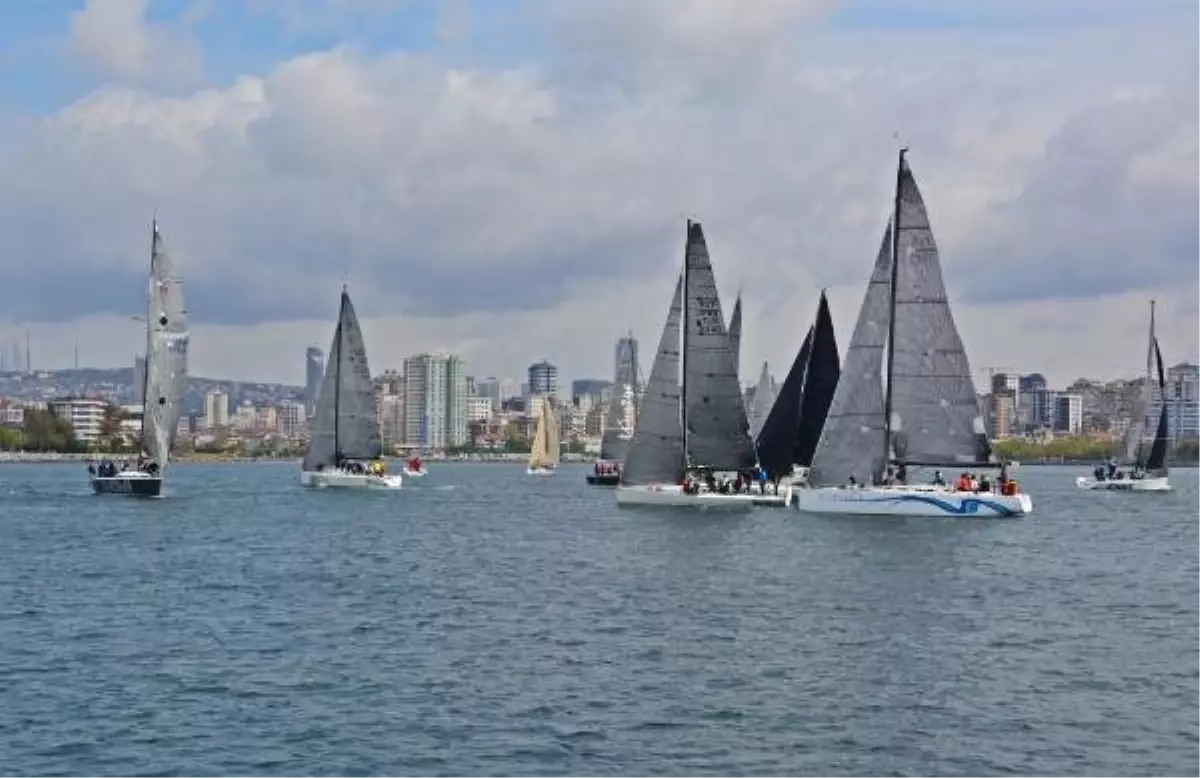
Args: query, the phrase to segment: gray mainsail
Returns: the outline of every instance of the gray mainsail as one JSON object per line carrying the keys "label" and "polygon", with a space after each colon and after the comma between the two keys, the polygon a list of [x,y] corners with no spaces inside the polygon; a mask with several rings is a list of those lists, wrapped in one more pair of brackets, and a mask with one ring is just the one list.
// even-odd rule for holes
{"label": "gray mainsail", "polygon": [[751,435],[756,438],[764,425],[776,398],[776,392],[775,383],[769,372],[768,363],[764,361],[760,375],[750,405],[748,416],[749,427]]}
{"label": "gray mainsail", "polygon": [[638,404],[638,389],[635,375],[622,375],[618,374],[612,388],[612,394],[605,415],[605,427],[601,443],[600,458],[604,460],[620,461],[624,460],[629,450],[635,429]]}
{"label": "gray mainsail", "polygon": [[891,388],[891,444],[894,458],[910,464],[985,463],[991,454],[967,356],[948,302],[938,252],[926,209],[914,177],[902,150],[900,155],[897,189],[899,231],[893,246],[897,259],[893,274],[893,319],[888,377]]}
{"label": "gray mainsail", "polygon": [[314,471],[318,466],[329,467],[336,465],[340,459],[374,459],[382,456],[382,442],[365,347],[356,314],[347,292],[343,288],[338,322],[330,349],[316,410],[311,422],[311,441],[302,466],[305,471]]}
{"label": "gray mainsail", "polygon": [[736,298],[735,303],[728,327],[728,335],[733,356],[734,374],[740,376],[740,349],[742,337],[742,300],[740,291]]}
{"label": "gray mainsail", "polygon": [[726,471],[754,467],[756,458],[738,378],[734,353],[723,315],[713,272],[701,225],[697,222],[689,222],[684,279],[683,396],[686,424],[685,444],[689,466],[700,466]]}
{"label": "gray mainsail", "polygon": [[881,442],[885,431],[882,368],[888,333],[891,263],[891,229],[890,222],[885,232],[843,363],[841,373],[810,469],[809,482],[817,486],[843,485],[852,474],[861,482],[878,476],[884,470],[884,457]]}
{"label": "gray mainsail", "polygon": [[620,481],[621,485],[644,485],[656,483],[676,483],[682,478],[684,471],[684,445],[680,413],[680,361],[682,276],[677,283],[651,371],[640,401],[633,438],[621,470]]}
{"label": "gray mainsail", "polygon": [[148,457],[162,469],[166,466],[175,438],[182,408],[181,401],[186,389],[189,336],[182,286],[173,273],[173,266],[155,221],[152,230],[151,268],[148,281],[147,342],[143,394],[142,446]]}

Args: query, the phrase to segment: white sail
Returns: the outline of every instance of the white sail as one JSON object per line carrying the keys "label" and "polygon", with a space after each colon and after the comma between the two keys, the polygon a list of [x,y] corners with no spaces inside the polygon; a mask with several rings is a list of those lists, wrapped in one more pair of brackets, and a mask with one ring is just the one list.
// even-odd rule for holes
{"label": "white sail", "polygon": [[748,420],[752,437],[757,438],[776,400],[775,383],[769,372],[768,363],[764,361],[748,412]]}
{"label": "white sail", "polygon": [[142,446],[150,460],[165,470],[175,438],[181,411],[181,402],[186,389],[189,336],[182,287],[178,279],[174,277],[172,264],[155,222],[153,227],[151,267],[148,282],[147,339],[143,401]]}

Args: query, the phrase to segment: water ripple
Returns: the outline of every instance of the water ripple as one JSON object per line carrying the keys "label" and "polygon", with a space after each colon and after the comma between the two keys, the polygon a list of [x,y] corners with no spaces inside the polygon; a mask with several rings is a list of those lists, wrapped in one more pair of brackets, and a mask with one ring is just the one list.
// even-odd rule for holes
{"label": "water ripple", "polygon": [[179,466],[169,499],[147,502],[91,498],[77,467],[0,466],[0,765],[15,774],[257,774],[717,775],[1196,774],[1200,751],[1197,714],[1197,471],[1173,473],[1179,491],[1151,498],[1077,493],[1070,469],[1030,468],[1022,478],[1036,495],[1037,514],[1018,523],[837,520],[769,510],[733,517],[617,511],[610,492],[586,488],[582,471],[567,467],[553,479],[527,479],[519,467],[442,465],[398,495],[312,493],[297,489],[294,465]]}

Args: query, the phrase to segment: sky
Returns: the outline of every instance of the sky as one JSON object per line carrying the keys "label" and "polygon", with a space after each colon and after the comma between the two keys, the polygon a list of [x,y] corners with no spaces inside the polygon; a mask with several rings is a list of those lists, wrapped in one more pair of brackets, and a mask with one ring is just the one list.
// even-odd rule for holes
{"label": "sky", "polygon": [[1169,364],[1200,354],[1199,10],[1194,0],[584,0],[14,0],[0,4],[0,348],[30,332],[35,368],[71,367],[78,341],[81,366],[127,366],[140,348],[151,220],[156,217],[186,290],[192,334],[191,373],[210,377],[303,383],[303,349],[329,346],[342,285],[347,284],[363,325],[373,372],[400,367],[406,354],[445,350],[465,356],[474,375],[522,378],[526,365],[545,358],[559,365],[562,380],[611,374],[615,338],[632,329],[648,372],[682,259],[687,218],[703,223],[727,316],[739,289],[744,296],[743,380],[754,381],[764,359],[782,379],[827,288],[841,349],[849,339],[891,203],[897,147],[904,144],[928,206],[954,311],[979,384],[989,370],[1043,373],[1060,387],[1079,377],[1134,376],[1144,360],[1149,301],[1157,300],[1158,336]]}

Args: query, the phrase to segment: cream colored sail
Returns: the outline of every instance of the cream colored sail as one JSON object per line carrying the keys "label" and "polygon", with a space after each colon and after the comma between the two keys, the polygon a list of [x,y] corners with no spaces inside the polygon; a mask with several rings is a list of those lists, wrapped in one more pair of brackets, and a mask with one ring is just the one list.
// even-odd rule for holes
{"label": "cream colored sail", "polygon": [[560,460],[560,439],[558,417],[551,402],[545,402],[543,406],[543,412],[545,416],[547,433],[546,449],[548,466],[556,467]]}
{"label": "cream colored sail", "polygon": [[540,405],[534,437],[532,444],[528,467],[530,470],[555,468],[559,460],[559,437],[550,398],[542,398]]}

